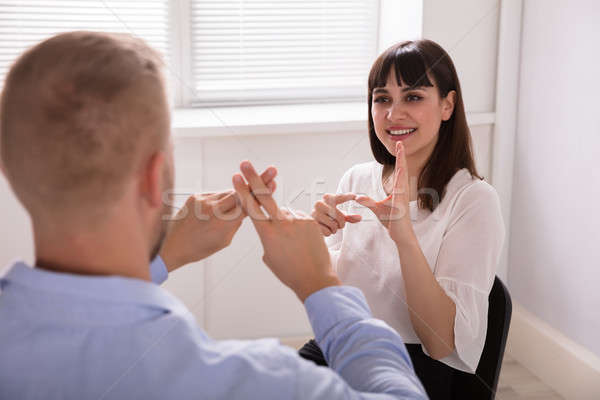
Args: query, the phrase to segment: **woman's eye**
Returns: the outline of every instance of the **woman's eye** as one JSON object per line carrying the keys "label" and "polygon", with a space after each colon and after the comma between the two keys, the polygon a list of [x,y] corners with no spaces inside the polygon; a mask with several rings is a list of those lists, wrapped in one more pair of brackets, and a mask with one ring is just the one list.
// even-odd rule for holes
{"label": "woman's eye", "polygon": [[381,96],[379,97],[378,97],[373,100],[375,104],[376,103],[379,103],[388,102],[389,99],[386,97]]}
{"label": "woman's eye", "polygon": [[422,97],[418,95],[412,94],[411,94],[406,97],[406,101],[411,102],[418,101],[422,99]]}

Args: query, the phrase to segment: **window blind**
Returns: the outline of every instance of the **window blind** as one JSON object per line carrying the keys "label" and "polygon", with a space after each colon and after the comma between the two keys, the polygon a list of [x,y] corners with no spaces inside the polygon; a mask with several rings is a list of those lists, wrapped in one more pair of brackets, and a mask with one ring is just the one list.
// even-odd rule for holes
{"label": "window blind", "polygon": [[169,5],[167,0],[132,0],[128,1],[108,0],[83,1],[79,0],[46,1],[42,0],[0,1],[0,89],[11,65],[24,50],[42,40],[60,32],[78,30],[102,31],[128,33],[142,38],[165,56],[165,61],[169,60]]}
{"label": "window blind", "polygon": [[378,0],[191,0],[191,72],[193,84],[193,103],[221,104],[291,102],[300,100],[357,99],[365,95],[368,70],[377,52]]}

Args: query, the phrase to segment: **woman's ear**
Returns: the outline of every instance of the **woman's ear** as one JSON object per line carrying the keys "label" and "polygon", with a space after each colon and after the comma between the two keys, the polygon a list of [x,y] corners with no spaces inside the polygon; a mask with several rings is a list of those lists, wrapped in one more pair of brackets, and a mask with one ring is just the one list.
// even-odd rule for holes
{"label": "woman's ear", "polygon": [[442,99],[442,120],[444,121],[448,121],[451,117],[453,113],[456,100],[456,91],[453,90],[449,92],[448,93],[446,97]]}
{"label": "woman's ear", "polygon": [[143,169],[140,185],[141,196],[146,199],[151,207],[160,207],[162,203],[162,193],[165,182],[162,181],[166,178],[164,173],[166,158],[162,150],[151,155]]}

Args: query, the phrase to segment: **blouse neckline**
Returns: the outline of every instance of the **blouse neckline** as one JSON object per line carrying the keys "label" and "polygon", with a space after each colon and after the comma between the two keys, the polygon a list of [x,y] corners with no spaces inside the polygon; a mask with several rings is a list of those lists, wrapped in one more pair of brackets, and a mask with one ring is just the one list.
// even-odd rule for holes
{"label": "blouse neckline", "polygon": [[[383,168],[383,164],[377,163],[379,162],[374,161],[375,167],[373,170],[373,182],[375,191],[381,198],[378,200],[382,200],[388,197],[383,186],[382,177]],[[409,207],[412,208],[417,206],[417,200],[412,200],[414,201],[409,201]]]}

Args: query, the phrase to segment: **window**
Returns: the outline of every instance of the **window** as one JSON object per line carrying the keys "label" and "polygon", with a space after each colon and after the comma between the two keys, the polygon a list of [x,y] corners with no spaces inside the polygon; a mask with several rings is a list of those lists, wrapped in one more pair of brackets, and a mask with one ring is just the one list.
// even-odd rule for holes
{"label": "window", "polygon": [[379,0],[104,0],[69,0],[55,1],[33,0],[0,1],[0,79],[2,83],[11,64],[24,49],[58,32],[73,30],[94,30],[131,33],[146,40],[165,55],[170,82],[177,106],[224,105],[358,100],[364,97],[368,69],[377,52]]}
{"label": "window", "polygon": [[159,0],[133,1],[97,0],[93,1],[69,0],[58,1],[32,0],[24,1],[14,0],[0,2],[0,78],[2,83],[10,66],[19,55],[27,48],[42,40],[59,32],[75,30],[87,30],[132,33],[144,39],[169,58],[170,48],[169,39],[169,17],[168,2]]}
{"label": "window", "polygon": [[302,99],[309,100],[356,97],[364,95],[366,84],[366,75],[377,49],[377,29],[378,5],[376,0],[349,1],[345,0],[318,0],[240,1],[198,0],[192,2],[191,25],[191,41],[192,79],[194,87],[193,102],[260,102],[276,100],[281,101]]}

